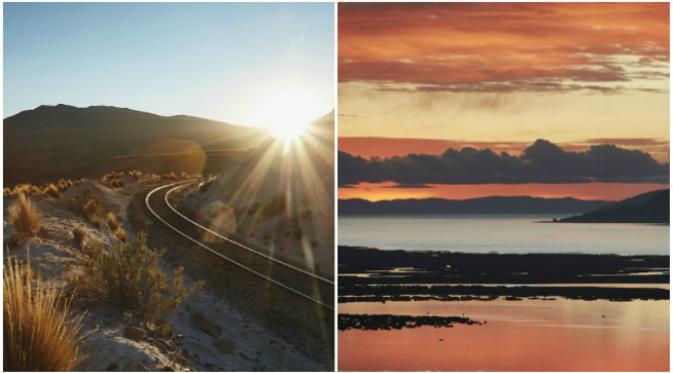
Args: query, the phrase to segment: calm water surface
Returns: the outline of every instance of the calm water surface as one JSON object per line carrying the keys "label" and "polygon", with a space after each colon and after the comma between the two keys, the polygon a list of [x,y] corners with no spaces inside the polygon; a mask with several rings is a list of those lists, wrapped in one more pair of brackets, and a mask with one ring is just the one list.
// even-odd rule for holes
{"label": "calm water surface", "polygon": [[435,301],[417,302],[351,303],[339,305],[339,313],[361,313],[415,315],[464,315],[479,321],[487,321],[486,325],[457,325],[452,328],[438,328],[426,327],[387,331],[371,331],[351,330],[339,332],[339,369],[348,371],[359,370],[377,371],[442,370],[475,371],[479,370],[518,371],[667,371],[669,367],[669,301],[643,301],[621,302],[564,300],[549,301],[531,300],[515,301],[498,300],[494,301],[440,302]]}
{"label": "calm water surface", "polygon": [[539,223],[563,215],[539,215],[513,216],[491,215],[467,216],[448,215],[442,216],[385,217],[381,216],[355,217],[339,217],[339,244],[344,245],[373,247],[383,249],[428,250],[439,250],[481,253],[495,252],[506,253],[554,253],[635,254],[656,254],[669,255],[669,225],[566,223],[561,224]]}

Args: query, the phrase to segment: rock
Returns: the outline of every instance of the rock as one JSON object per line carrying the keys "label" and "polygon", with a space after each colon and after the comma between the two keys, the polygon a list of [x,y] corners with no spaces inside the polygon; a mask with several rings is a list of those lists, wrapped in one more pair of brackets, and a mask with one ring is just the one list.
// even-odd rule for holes
{"label": "rock", "polygon": [[165,366],[163,367],[158,371],[167,372],[171,372],[175,370],[171,367],[169,366]]}
{"label": "rock", "polygon": [[140,341],[144,339],[147,333],[144,329],[136,326],[128,326],[124,329],[123,333],[124,337],[128,338],[135,341]]}
{"label": "rock", "polygon": [[222,333],[222,329],[219,325],[215,324],[207,319],[203,314],[194,311],[191,315],[190,319],[193,326],[214,338],[218,338]]}
{"label": "rock", "polygon": [[214,346],[220,353],[225,354],[231,354],[235,351],[236,347],[236,346],[235,342],[229,339],[225,338],[221,338],[214,342]]}

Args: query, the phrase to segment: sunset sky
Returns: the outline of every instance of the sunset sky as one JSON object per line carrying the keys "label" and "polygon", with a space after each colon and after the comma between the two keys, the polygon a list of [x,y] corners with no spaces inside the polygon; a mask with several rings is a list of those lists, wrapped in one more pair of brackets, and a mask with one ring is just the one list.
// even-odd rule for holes
{"label": "sunset sky", "polygon": [[[660,163],[669,163],[668,91],[669,21],[668,3],[635,3],[439,4],[366,4],[346,3],[339,5],[339,150],[368,158],[374,156],[387,157],[409,153],[440,154],[449,147],[457,149],[467,146],[518,155],[537,139],[546,139],[568,151],[587,151],[592,145],[613,144],[625,149],[647,152]],[[528,184],[510,185],[507,191],[491,187],[470,188],[441,193],[445,198],[479,196],[486,191],[547,196],[561,194],[583,198],[615,199],[663,185],[631,183],[624,186],[594,184],[532,187]],[[384,188],[387,198],[425,197],[429,189]],[[372,184],[365,188],[340,189],[340,198],[362,197],[376,199]]]}

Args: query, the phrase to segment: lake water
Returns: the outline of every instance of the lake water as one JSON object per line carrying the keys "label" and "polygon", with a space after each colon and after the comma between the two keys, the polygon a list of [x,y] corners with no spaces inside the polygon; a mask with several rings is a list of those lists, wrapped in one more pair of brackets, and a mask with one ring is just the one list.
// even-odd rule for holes
{"label": "lake water", "polygon": [[354,330],[339,331],[339,370],[346,371],[439,371],[493,371],[669,371],[669,301],[639,301],[625,302],[562,300],[549,301],[531,300],[515,301],[496,300],[487,302],[478,301],[450,302],[427,301],[423,302],[349,303],[339,305],[339,313],[417,315],[465,316],[487,323],[483,325],[456,325],[451,328],[422,327],[411,329],[372,331]]}
{"label": "lake water", "polygon": [[520,216],[484,215],[411,216],[391,217],[385,216],[347,217],[341,216],[338,221],[339,245],[374,247],[381,249],[434,250],[479,253],[497,252],[502,253],[551,253],[636,254],[669,254],[669,226],[649,224],[538,223],[541,221],[549,221],[555,216],[563,216],[561,215],[532,215]]}

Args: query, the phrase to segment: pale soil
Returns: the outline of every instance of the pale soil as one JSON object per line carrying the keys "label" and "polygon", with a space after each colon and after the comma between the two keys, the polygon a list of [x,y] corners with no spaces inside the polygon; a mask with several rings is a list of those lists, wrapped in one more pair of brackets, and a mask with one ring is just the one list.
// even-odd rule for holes
{"label": "pale soil", "polygon": [[[151,331],[138,341],[125,337],[124,329],[131,324],[129,317],[104,305],[94,306],[81,304],[75,301],[72,312],[87,314],[81,331],[83,359],[77,370],[211,370],[231,371],[292,370],[301,367],[306,370],[320,370],[320,366],[288,344],[242,314],[225,301],[212,295],[206,290],[202,290],[186,300],[165,318],[172,324],[172,336],[161,337]],[[124,189],[112,189],[98,182],[87,181],[64,192],[59,200],[45,197],[31,197],[42,215],[42,229],[37,238],[28,239],[22,246],[8,248],[7,238],[12,236],[12,229],[8,223],[8,205],[17,197],[6,197],[3,212],[5,253],[20,258],[30,257],[30,262],[43,279],[56,286],[63,286],[78,273],[78,251],[72,238],[73,227],[80,227],[86,231],[89,237],[101,241],[106,248],[113,239],[108,228],[102,225],[99,230],[77,213],[73,213],[66,200],[86,189],[92,189],[104,203],[106,210],[116,214],[132,240],[136,238],[127,220],[127,211],[130,201],[134,195],[162,182],[144,177],[139,183],[126,176]],[[162,267],[166,273],[172,274],[173,266],[164,261]],[[185,276],[187,287],[194,282]]]}

